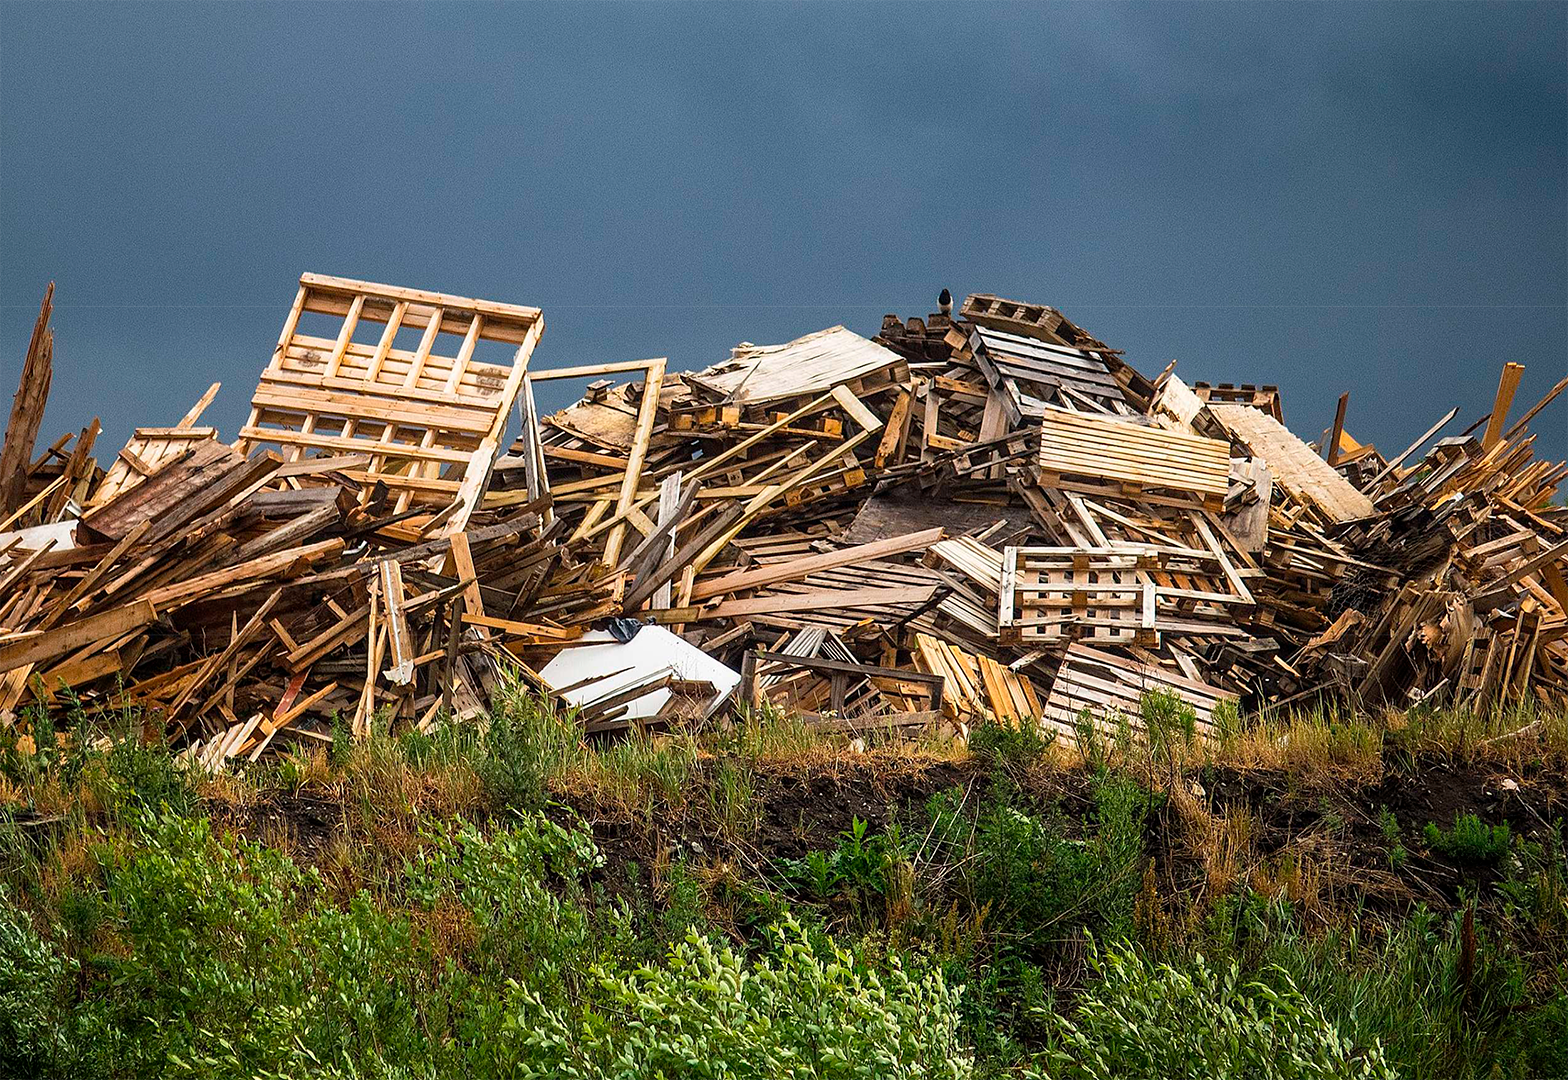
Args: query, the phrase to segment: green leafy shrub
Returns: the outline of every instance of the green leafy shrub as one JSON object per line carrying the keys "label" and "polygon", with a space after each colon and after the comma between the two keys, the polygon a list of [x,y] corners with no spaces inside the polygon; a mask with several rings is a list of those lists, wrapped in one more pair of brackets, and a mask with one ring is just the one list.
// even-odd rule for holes
{"label": "green leafy shrub", "polygon": [[135,805],[157,808],[164,807],[176,814],[185,815],[193,812],[197,803],[196,793],[185,771],[177,766],[163,741],[148,743],[142,741],[137,731],[127,730],[112,742],[103,759],[102,785],[99,794],[110,809],[121,809]]}
{"label": "green leafy shrub", "polygon": [[538,815],[520,815],[516,825],[487,837],[467,824],[454,836],[434,836],[430,845],[411,862],[406,874],[408,894],[415,902],[433,910],[444,901],[453,901],[469,913],[474,932],[468,958],[482,974],[532,981],[566,992],[576,985],[576,973],[588,946],[588,920],[583,906],[582,877],[601,866],[604,860],[587,833],[566,829]]}
{"label": "green leafy shrub", "polygon": [[780,869],[786,882],[820,900],[847,899],[863,914],[872,911],[888,894],[895,866],[904,856],[902,841],[896,829],[883,833],[870,833],[867,821],[854,816],[850,828],[841,833],[837,847],[829,851],[813,850],[801,859],[781,860]]}
{"label": "green leafy shrub", "polygon": [[1196,737],[1197,716],[1193,706],[1169,690],[1155,690],[1142,693],[1139,702],[1139,713],[1145,729],[1151,753],[1157,756],[1166,756],[1192,743]]}
{"label": "green leafy shrub", "polygon": [[1036,958],[1046,943],[1064,939],[1080,926],[1114,938],[1132,933],[1132,917],[1145,863],[1143,828],[1150,806],[1148,793],[1129,777],[1108,774],[1096,781],[1095,809],[1083,838],[1070,837],[1065,819],[1058,812],[1033,813],[1021,808],[1022,802],[1003,787],[979,813],[972,840],[971,881],[976,905],[989,910],[989,922],[1008,929],[1006,949],[1019,949],[1024,956]]}
{"label": "green leafy shrub", "polygon": [[958,1036],[959,990],[946,985],[938,971],[914,978],[895,959],[883,977],[858,965],[850,953],[837,945],[820,957],[798,922],[788,919],[775,929],[772,955],[752,961],[693,932],[671,950],[665,962],[628,972],[596,971],[601,1008],[576,1013],[543,1005],[536,992],[522,991],[500,1034],[510,1050],[528,1063],[522,1075],[608,1080],[641,1076],[728,1078],[796,1077],[829,1080],[891,1080],[941,1077],[960,1080],[973,1072]]}
{"label": "green leafy shrub", "polygon": [[479,748],[475,768],[493,805],[523,809],[538,809],[546,803],[548,779],[577,755],[578,732],[532,694],[519,687],[511,687],[497,696]]}
{"label": "green leafy shrub", "polygon": [[1402,869],[1407,859],[1408,853],[1403,843],[1402,829],[1395,815],[1386,806],[1381,808],[1379,816],[1380,829],[1389,846],[1388,854],[1391,867],[1396,870]]}
{"label": "green leafy shrub", "polygon": [[65,1012],[63,1006],[66,972],[65,962],[45,940],[38,935],[25,911],[15,904],[7,891],[0,887],[0,1074],[11,1076],[39,1076],[54,1071],[66,1048]]}
{"label": "green leafy shrub", "polygon": [[1061,1080],[1119,1080],[1130,1077],[1190,1080],[1396,1080],[1379,1047],[1356,1048],[1318,1007],[1301,994],[1283,972],[1274,971],[1270,982],[1244,979],[1235,963],[1216,971],[1199,954],[1181,968],[1148,961],[1130,946],[1113,945],[1090,951],[1094,981],[1076,1000],[1070,1017],[1048,1013],[1052,1046],[1033,1075]]}
{"label": "green leafy shrub", "polygon": [[1447,831],[1430,822],[1426,825],[1423,836],[1428,847],[1432,852],[1455,862],[1482,864],[1497,864],[1508,854],[1511,835],[1507,823],[1489,827],[1474,814],[1463,814],[1457,818],[1452,829]]}

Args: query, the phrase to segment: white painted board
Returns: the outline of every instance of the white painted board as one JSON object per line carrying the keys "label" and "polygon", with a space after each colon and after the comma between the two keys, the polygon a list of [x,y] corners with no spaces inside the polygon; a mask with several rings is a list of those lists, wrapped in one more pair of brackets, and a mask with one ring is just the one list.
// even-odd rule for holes
{"label": "white painted board", "polygon": [[[565,648],[539,672],[550,687],[565,687],[588,680],[603,672],[608,676],[578,687],[563,695],[570,704],[584,706],[666,673],[673,673],[677,679],[712,682],[717,692],[706,712],[711,713],[739,682],[741,674],[712,658],[661,626],[644,626],[630,642],[619,643],[606,631],[589,631],[579,641],[603,643]],[[627,702],[627,712],[617,719],[650,719],[670,700],[670,690],[661,688]]]}

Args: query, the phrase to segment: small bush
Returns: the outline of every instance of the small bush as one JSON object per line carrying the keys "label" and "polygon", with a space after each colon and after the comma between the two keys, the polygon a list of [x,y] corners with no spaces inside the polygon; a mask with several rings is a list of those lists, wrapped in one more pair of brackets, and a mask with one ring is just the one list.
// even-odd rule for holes
{"label": "small bush", "polygon": [[1272,972],[1272,984],[1244,980],[1235,964],[1216,971],[1198,954],[1182,970],[1165,963],[1153,964],[1129,946],[1112,946],[1090,952],[1094,981],[1075,1002],[1070,1019],[1048,1011],[1044,1016],[1053,1046],[1033,1075],[1061,1080],[1119,1080],[1126,1077],[1158,1077],[1164,1080],[1394,1080],[1397,1074],[1388,1066],[1379,1047],[1357,1049],[1318,1007],[1299,992],[1284,972]]}
{"label": "small bush", "polygon": [[1096,806],[1088,835],[1081,839],[1068,836],[1066,821],[1058,814],[1029,813],[1005,798],[996,798],[981,811],[974,834],[973,887],[977,904],[989,907],[991,924],[1007,927],[1011,938],[1028,956],[1046,942],[1062,939],[1078,925],[1115,938],[1131,933],[1134,908],[1145,865],[1143,827],[1150,806],[1148,794],[1132,779],[1114,774],[1098,781],[1095,794]]}
{"label": "small bush", "polygon": [[54,1072],[66,1047],[63,1003],[66,963],[49,944],[38,935],[26,913],[13,902],[7,891],[0,887],[0,1074],[11,1076],[40,1076]]}
{"label": "small bush", "polygon": [[1506,823],[1489,827],[1474,814],[1464,814],[1457,818],[1452,829],[1445,832],[1434,823],[1428,823],[1423,834],[1428,848],[1434,853],[1456,862],[1491,865],[1500,862],[1508,853],[1511,839],[1510,828]]}
{"label": "small bush", "polygon": [[1401,869],[1406,862],[1408,853],[1403,843],[1402,829],[1395,815],[1386,806],[1380,809],[1379,822],[1381,832],[1390,845],[1388,854],[1391,867],[1395,870]]}
{"label": "small bush", "polygon": [[1172,692],[1165,690],[1146,691],[1139,699],[1139,711],[1147,736],[1150,752],[1160,758],[1168,757],[1191,745],[1196,737],[1197,714],[1192,706]]}
{"label": "small bush", "polygon": [[1021,775],[1045,757],[1055,740],[1055,732],[1046,732],[1036,723],[1026,720],[1015,726],[991,721],[983,722],[975,726],[969,737],[969,749],[976,757],[1013,776]]}
{"label": "small bush", "polygon": [[814,850],[801,859],[783,860],[780,866],[786,881],[804,890],[819,900],[848,899],[861,913],[868,913],[888,895],[894,867],[904,856],[901,840],[896,830],[881,834],[870,833],[867,822],[857,816],[852,819],[851,828],[841,833],[838,846],[830,851]]}
{"label": "small bush", "polygon": [[548,780],[576,756],[579,736],[575,725],[570,725],[523,688],[513,686],[496,699],[475,766],[488,797],[495,806],[537,810],[546,802]]}
{"label": "small bush", "polygon": [[963,1080],[974,1068],[958,1037],[959,990],[947,986],[938,971],[914,978],[895,959],[884,976],[864,969],[848,951],[834,945],[821,957],[800,925],[788,919],[774,931],[774,956],[752,961],[693,932],[671,950],[664,963],[627,972],[597,972],[602,1008],[578,1013],[544,1007],[535,994],[523,992],[499,1034],[526,1064],[525,1076],[570,1076],[593,1080],[638,1076],[794,1077],[830,1080]]}

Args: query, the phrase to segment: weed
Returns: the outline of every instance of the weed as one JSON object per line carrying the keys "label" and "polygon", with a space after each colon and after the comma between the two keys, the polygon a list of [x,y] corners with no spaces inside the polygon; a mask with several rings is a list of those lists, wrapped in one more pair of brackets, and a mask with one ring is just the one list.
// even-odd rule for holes
{"label": "weed", "polygon": [[542,807],[547,799],[549,779],[580,759],[579,735],[574,724],[569,724],[536,696],[519,686],[513,685],[497,695],[479,750],[475,769],[493,806],[526,809]]}
{"label": "weed", "polygon": [[843,901],[862,920],[884,906],[900,882],[899,871],[906,864],[903,842],[896,827],[886,833],[871,833],[866,821],[857,816],[852,818],[851,827],[841,833],[837,847],[830,851],[814,850],[802,858],[782,861],[779,868],[785,881],[820,901]]}
{"label": "weed", "polygon": [[1431,851],[1454,862],[1492,865],[1498,863],[1508,854],[1511,834],[1507,823],[1489,827],[1473,813],[1460,815],[1456,820],[1452,829],[1446,831],[1430,821],[1423,831],[1424,840]]}
{"label": "weed", "polygon": [[1389,845],[1388,856],[1391,868],[1397,871],[1405,865],[1408,853],[1402,841],[1402,829],[1396,817],[1385,805],[1379,811],[1379,826],[1383,836]]}
{"label": "weed", "polygon": [[978,758],[1005,774],[1020,779],[1047,757],[1056,738],[1055,732],[1046,732],[1040,725],[1029,722],[1011,725],[988,720],[976,725],[969,736],[969,750]]}

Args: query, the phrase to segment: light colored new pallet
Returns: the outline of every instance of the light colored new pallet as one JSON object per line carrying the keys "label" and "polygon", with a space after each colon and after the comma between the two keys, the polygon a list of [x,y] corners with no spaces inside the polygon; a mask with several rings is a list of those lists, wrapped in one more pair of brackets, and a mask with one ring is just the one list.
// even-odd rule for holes
{"label": "light colored new pallet", "polygon": [[1004,642],[1048,645],[1069,640],[1087,640],[1105,643],[1157,645],[1156,588],[1147,571],[1159,568],[1160,560],[1145,547],[1076,548],[1008,547],[1004,549],[998,607],[998,628]]}
{"label": "light colored new pallet", "polygon": [[944,707],[959,723],[971,723],[987,714],[1002,723],[1014,726],[1025,721],[1034,721],[1041,713],[1041,704],[1029,679],[1012,671],[986,656],[972,653],[927,634],[916,634],[915,665],[920,671],[942,676],[944,680]]}

